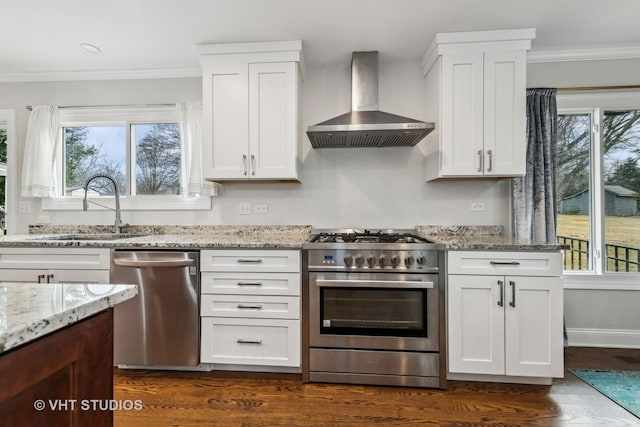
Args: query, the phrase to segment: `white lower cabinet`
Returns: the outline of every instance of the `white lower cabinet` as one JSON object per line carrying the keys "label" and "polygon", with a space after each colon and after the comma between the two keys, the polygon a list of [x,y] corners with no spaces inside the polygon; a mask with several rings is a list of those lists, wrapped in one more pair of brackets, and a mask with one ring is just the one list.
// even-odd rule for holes
{"label": "white lower cabinet", "polygon": [[109,271],[110,267],[110,249],[98,248],[55,248],[36,247],[32,248],[0,248],[0,282],[80,283],[109,283],[110,277]]}
{"label": "white lower cabinet", "polygon": [[201,255],[201,363],[258,366],[263,370],[278,370],[274,367],[300,368],[301,359],[300,268],[300,251],[282,250],[202,250]]}
{"label": "white lower cabinet", "polygon": [[545,378],[560,377],[564,376],[563,353],[563,317],[562,256],[559,252],[492,252],[450,251],[448,259],[448,369],[449,373],[480,374],[510,377],[538,377]]}

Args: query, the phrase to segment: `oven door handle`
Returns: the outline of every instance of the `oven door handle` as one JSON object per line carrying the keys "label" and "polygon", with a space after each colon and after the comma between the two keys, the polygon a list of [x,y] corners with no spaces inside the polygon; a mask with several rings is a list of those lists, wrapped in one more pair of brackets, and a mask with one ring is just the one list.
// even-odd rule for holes
{"label": "oven door handle", "polygon": [[338,286],[343,287],[355,287],[378,288],[385,288],[401,286],[405,288],[409,288],[426,289],[434,287],[434,282],[430,281],[423,281],[415,280],[411,281],[397,280],[388,280],[384,281],[376,280],[366,280],[348,279],[344,280],[320,279],[315,282],[316,286],[321,287],[334,287]]}

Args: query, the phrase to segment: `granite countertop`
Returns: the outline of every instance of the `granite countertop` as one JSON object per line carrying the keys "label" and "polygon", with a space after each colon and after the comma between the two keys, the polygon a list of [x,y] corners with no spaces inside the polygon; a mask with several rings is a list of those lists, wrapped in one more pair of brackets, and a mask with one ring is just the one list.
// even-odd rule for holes
{"label": "granite countertop", "polygon": [[[232,225],[204,226],[150,226],[138,225],[128,227],[121,237],[112,240],[109,226],[76,226],[55,225],[51,226],[31,226],[30,234],[18,236],[6,236],[0,239],[0,247],[63,247],[148,248],[202,249],[213,248],[268,248],[301,249],[304,242],[309,239],[312,227],[308,225],[266,225],[254,226]],[[416,233],[437,243],[447,250],[554,251],[563,249],[564,245],[521,239],[505,236],[503,226],[467,226],[417,225]]]}
{"label": "granite countertop", "polygon": [[[311,226],[292,226],[133,226],[115,240],[112,233],[108,233],[108,227],[54,226],[32,228],[30,235],[6,236],[0,240],[0,246],[9,247],[70,247],[167,248],[277,248],[300,249],[302,245],[310,236]],[[84,237],[93,235],[90,240],[85,240]]]}
{"label": "granite countertop", "polygon": [[137,286],[133,285],[89,284],[55,284],[33,283],[0,283],[0,354],[67,326],[136,296],[138,292]]}
{"label": "granite countertop", "polygon": [[551,244],[544,242],[540,242],[528,239],[515,239],[514,237],[503,235],[503,226],[451,226],[419,225],[415,228],[419,235],[442,245],[447,250],[488,250],[511,251],[556,251],[564,249],[564,245],[555,243]]}

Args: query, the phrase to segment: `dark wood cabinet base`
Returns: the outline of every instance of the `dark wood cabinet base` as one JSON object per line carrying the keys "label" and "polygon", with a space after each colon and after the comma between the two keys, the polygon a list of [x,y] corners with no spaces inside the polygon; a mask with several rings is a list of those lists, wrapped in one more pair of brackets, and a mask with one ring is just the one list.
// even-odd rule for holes
{"label": "dark wood cabinet base", "polygon": [[113,398],[113,309],[109,309],[84,320],[10,351],[0,357],[0,426],[90,426],[94,427],[113,426],[113,412],[109,410],[93,410],[94,401],[108,402]]}

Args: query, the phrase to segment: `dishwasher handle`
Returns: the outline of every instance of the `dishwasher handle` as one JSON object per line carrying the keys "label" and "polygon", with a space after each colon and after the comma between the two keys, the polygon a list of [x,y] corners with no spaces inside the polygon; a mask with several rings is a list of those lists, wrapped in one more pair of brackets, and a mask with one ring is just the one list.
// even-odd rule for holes
{"label": "dishwasher handle", "polygon": [[190,266],[194,263],[194,259],[171,259],[169,258],[153,260],[141,260],[121,259],[115,258],[113,261],[116,265],[128,267],[142,268],[151,267],[167,268],[184,267]]}

